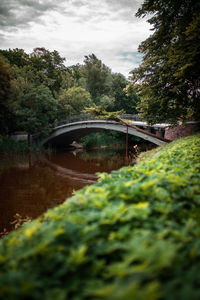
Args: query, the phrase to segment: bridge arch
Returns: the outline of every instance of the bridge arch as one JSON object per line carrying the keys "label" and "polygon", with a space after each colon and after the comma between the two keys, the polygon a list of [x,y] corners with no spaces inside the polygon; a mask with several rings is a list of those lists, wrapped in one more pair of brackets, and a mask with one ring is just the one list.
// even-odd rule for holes
{"label": "bridge arch", "polygon": [[[91,120],[75,122],[66,124],[53,128],[52,133],[46,138],[42,141],[42,145],[46,145],[51,144],[55,145],[60,146],[64,144],[71,144],[74,140],[78,140],[79,138],[94,132],[98,132],[102,130],[112,130],[120,132],[125,133],[127,132],[127,127],[117,122],[109,120],[101,120],[95,119],[97,120]],[[143,139],[153,143],[157,145],[162,145],[164,142],[157,138],[138,131],[134,128],[128,127],[128,133],[128,134],[139,137]]]}

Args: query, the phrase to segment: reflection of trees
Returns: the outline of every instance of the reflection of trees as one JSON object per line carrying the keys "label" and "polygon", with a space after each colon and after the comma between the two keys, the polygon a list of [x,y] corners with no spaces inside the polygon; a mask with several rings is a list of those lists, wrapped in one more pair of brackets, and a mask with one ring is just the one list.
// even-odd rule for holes
{"label": "reflection of trees", "polygon": [[110,170],[115,169],[122,167],[124,163],[125,156],[124,154],[124,150],[120,150],[108,149],[98,149],[96,150],[86,151],[80,152],[77,154],[79,158],[83,160],[88,162],[90,165],[90,163],[99,164],[108,171],[112,171]]}
{"label": "reflection of trees", "polygon": [[97,149],[93,150],[85,151],[80,152],[77,154],[79,158],[85,160],[90,161],[91,159],[95,159],[99,161],[104,160],[106,158],[116,157],[116,159],[123,156],[122,155],[123,151],[119,150],[121,151],[118,150],[106,148],[107,149]]}
{"label": "reflection of trees", "polygon": [[122,154],[118,153],[117,150],[113,152],[112,148],[106,155],[107,149],[100,149],[102,150],[88,151],[83,151],[75,154],[74,156],[73,152],[58,153],[55,155],[51,155],[50,162],[56,165],[71,171],[80,173],[85,174],[94,174],[97,172],[109,172],[113,170],[113,169],[117,169],[124,165],[124,162]]}
{"label": "reflection of trees", "polygon": [[9,228],[8,224],[12,220],[14,215],[18,213],[23,216],[27,215],[33,218],[37,217],[48,209],[60,204],[68,197],[72,195],[73,190],[81,188],[85,185],[80,182],[70,182],[70,180],[58,175],[55,171],[42,162],[35,162],[30,169],[28,166],[28,160],[22,159],[20,162],[19,167],[15,167],[4,169],[0,175],[0,186],[1,192],[0,211],[3,212],[0,221],[0,229],[4,227]]}
{"label": "reflection of trees", "polygon": [[86,151],[80,152],[75,156],[71,153],[63,153],[51,154],[47,163],[43,156],[39,154],[33,154],[31,158],[31,164],[30,166],[28,156],[24,155],[6,156],[1,160],[0,169],[0,188],[1,192],[0,207],[0,211],[3,212],[0,221],[0,232],[4,227],[10,230],[9,223],[13,220],[13,216],[17,213],[23,216],[27,216],[34,218],[40,215],[48,209],[60,204],[68,197],[72,195],[73,191],[93,182],[96,180],[95,172],[110,172],[111,170],[118,169],[124,165],[124,159],[122,153],[108,149],[101,149],[87,152]]}

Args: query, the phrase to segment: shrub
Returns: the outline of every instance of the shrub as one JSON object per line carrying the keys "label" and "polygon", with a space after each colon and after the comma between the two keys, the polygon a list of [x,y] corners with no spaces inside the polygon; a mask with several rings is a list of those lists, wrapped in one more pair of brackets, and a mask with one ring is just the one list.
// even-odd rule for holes
{"label": "shrub", "polygon": [[23,153],[28,151],[28,149],[27,140],[17,140],[13,138],[4,136],[0,136],[0,153]]}
{"label": "shrub", "polygon": [[125,167],[109,175],[104,173],[100,174],[101,178],[97,184],[85,187],[61,205],[48,211],[45,215],[3,238],[0,243],[0,298],[5,299],[52,299],[61,300],[68,299],[72,300],[87,299],[131,300],[178,299],[200,299],[200,200],[200,135],[181,139],[162,147],[153,155],[144,159],[134,167]]}

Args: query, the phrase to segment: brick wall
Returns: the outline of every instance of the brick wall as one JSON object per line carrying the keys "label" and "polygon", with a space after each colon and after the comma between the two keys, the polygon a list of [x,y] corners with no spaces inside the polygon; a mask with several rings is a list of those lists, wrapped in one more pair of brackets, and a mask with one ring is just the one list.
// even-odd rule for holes
{"label": "brick wall", "polygon": [[173,140],[177,139],[181,137],[185,137],[191,135],[196,132],[197,132],[199,127],[199,123],[193,122],[189,122],[184,126],[182,126],[182,125],[171,128],[166,128],[165,133],[164,139],[165,138],[169,140]]}

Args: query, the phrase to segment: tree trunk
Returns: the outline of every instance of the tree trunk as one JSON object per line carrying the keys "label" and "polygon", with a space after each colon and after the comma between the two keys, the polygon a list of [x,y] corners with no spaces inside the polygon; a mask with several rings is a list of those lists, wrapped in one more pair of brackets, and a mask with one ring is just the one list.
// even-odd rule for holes
{"label": "tree trunk", "polygon": [[31,148],[31,136],[29,132],[28,134],[28,152],[30,152]]}

